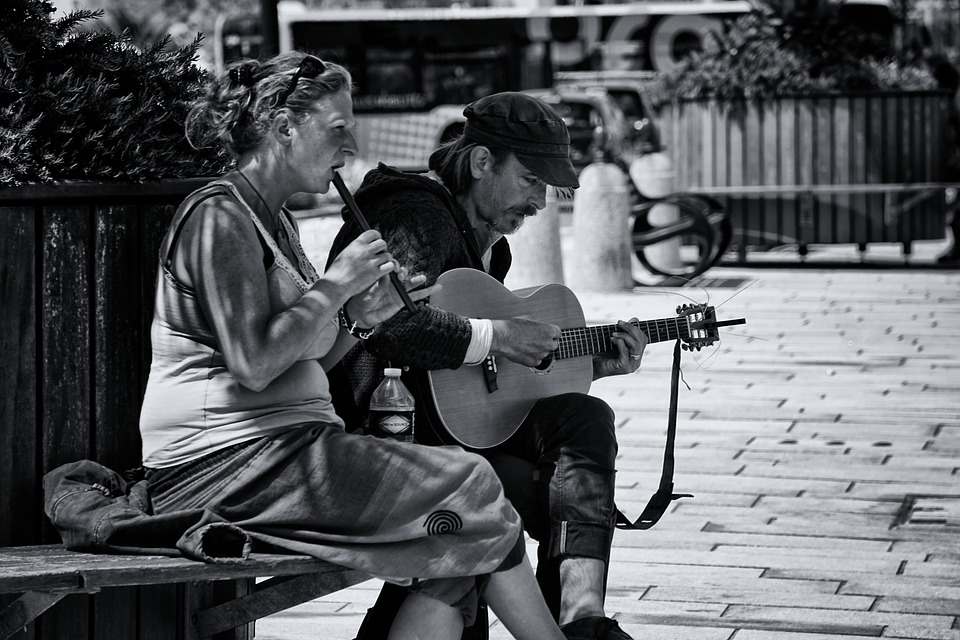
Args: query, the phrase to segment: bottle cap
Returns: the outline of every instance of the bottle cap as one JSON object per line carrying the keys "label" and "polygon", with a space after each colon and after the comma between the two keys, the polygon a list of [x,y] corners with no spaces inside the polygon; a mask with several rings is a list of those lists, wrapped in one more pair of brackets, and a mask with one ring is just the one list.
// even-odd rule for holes
{"label": "bottle cap", "polygon": [[401,368],[384,368],[384,375],[390,377],[399,377],[401,374]]}

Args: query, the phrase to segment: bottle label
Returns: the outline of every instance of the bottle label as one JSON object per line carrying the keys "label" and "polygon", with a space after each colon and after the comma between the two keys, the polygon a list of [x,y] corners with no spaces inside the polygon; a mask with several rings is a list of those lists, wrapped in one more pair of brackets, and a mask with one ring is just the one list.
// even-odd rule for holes
{"label": "bottle label", "polygon": [[380,437],[388,437],[404,441],[413,441],[414,433],[414,411],[399,411],[395,410],[385,411],[371,410],[369,420],[370,428],[373,435]]}

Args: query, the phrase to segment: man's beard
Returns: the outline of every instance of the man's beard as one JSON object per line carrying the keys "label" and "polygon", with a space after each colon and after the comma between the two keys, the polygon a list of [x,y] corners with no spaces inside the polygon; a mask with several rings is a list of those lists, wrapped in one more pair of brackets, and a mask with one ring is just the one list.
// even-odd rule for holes
{"label": "man's beard", "polygon": [[532,205],[523,205],[509,208],[506,215],[502,217],[497,225],[494,225],[494,229],[500,234],[507,235],[514,233],[521,227],[526,218],[536,215],[538,210]]}

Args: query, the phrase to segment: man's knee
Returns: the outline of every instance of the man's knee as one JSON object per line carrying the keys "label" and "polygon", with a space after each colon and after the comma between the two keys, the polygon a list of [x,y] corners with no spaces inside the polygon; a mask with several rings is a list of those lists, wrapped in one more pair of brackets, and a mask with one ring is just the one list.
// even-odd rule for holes
{"label": "man's knee", "polygon": [[562,427],[565,433],[566,445],[604,468],[614,470],[618,447],[615,429],[615,414],[609,405],[603,400],[586,394],[574,393],[556,396],[558,410],[565,416]]}

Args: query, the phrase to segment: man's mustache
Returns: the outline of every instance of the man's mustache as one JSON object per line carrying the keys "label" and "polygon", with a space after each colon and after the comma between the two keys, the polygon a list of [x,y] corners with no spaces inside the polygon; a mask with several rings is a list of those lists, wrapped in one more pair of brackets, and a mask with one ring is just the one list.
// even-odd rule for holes
{"label": "man's mustache", "polygon": [[533,216],[537,214],[538,210],[535,206],[531,205],[527,205],[523,206],[511,207],[510,212],[523,217],[529,217]]}

